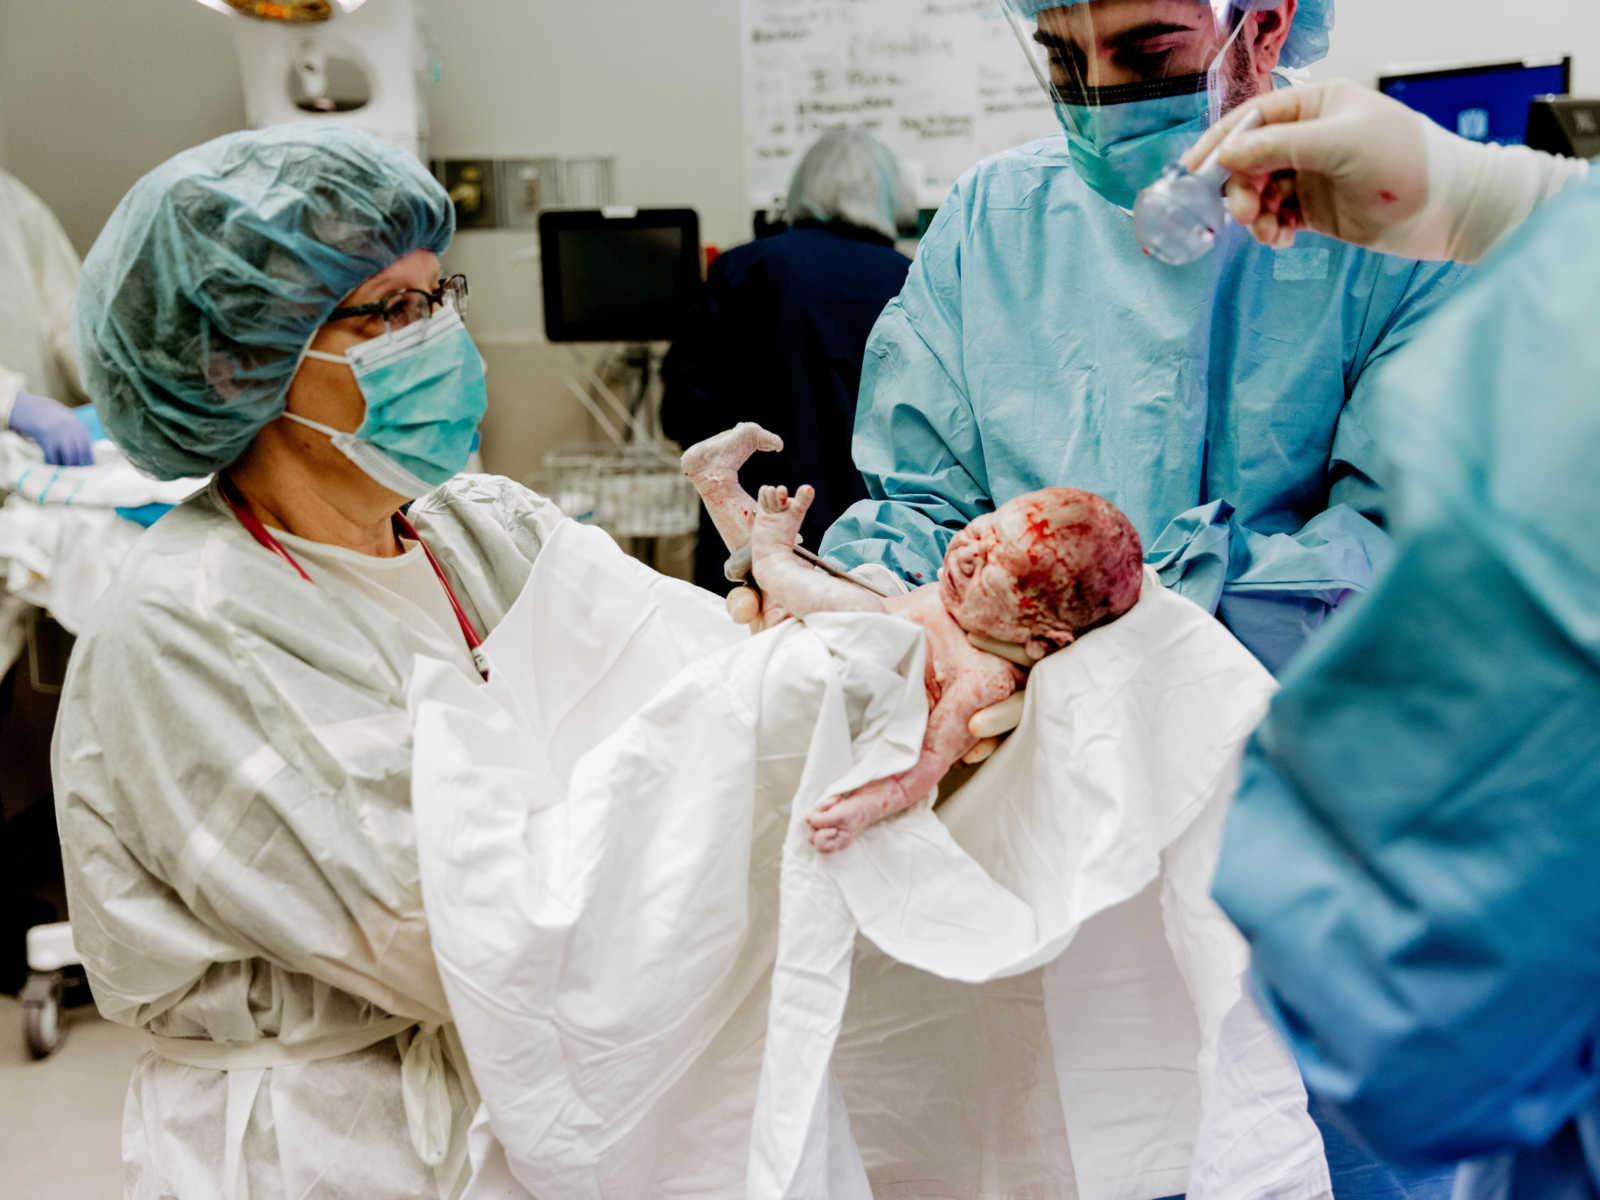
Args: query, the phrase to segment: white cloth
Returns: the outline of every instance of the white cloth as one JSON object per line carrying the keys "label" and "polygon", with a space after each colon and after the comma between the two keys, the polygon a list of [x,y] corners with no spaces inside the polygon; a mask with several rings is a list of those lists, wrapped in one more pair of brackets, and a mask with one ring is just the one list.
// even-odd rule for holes
{"label": "white cloth", "polygon": [[488,1115],[475,1126],[473,1197],[1026,1197],[1135,1200],[1186,1190],[1192,1198],[1310,1200],[1332,1194],[1296,1071],[1239,990],[1246,951],[1208,898],[1209,870],[1240,747],[1273,688],[1257,662],[1201,610],[1150,582],[1138,608],[1036,669],[1022,728],[938,813],[920,809],[868,830],[849,851],[827,858],[810,849],[802,819],[826,793],[902,768],[916,755],[926,718],[921,632],[892,616],[823,614],[748,640],[730,630],[715,598],[648,573],[594,531],[567,525],[546,545],[523,595],[490,640],[491,684],[474,689],[444,664],[420,665],[413,676],[415,805],[423,890],[443,982]]}
{"label": "white cloth", "polygon": [[137,471],[109,440],[94,442],[95,465],[80,468],[46,466],[37,445],[13,433],[0,432],[0,578],[0,588],[48,611],[65,629],[77,634],[144,529],[116,514],[115,509],[157,503],[176,504],[205,486],[205,479],[158,481]]}
{"label": "white cloth", "polygon": [[25,390],[69,403],[81,395],[72,344],[71,307],[75,299],[79,262],[68,239],[48,207],[16,178],[0,170],[0,297],[0,429],[6,429],[17,390]]}
{"label": "white cloth", "polygon": [[81,632],[94,606],[143,532],[137,525],[103,509],[45,509],[10,496],[0,507],[0,588],[49,612],[60,625],[74,634]]}
{"label": "white cloth", "polygon": [[[420,894],[410,798],[411,727],[405,701],[413,661],[434,646],[429,637],[334,574],[309,582],[250,537],[212,486],[170,513],[141,537],[79,639],[70,665],[52,755],[72,928],[102,1014],[160,1037],[255,1054],[266,1042],[284,1051],[382,1035],[401,1017],[406,1028],[449,1024]],[[229,1197],[237,1187],[254,1200],[309,1196],[455,1196],[466,1181],[467,1126],[477,1103],[470,1076],[455,1057],[400,1033],[338,1058],[282,1065],[194,1066],[172,1044],[136,1064],[123,1117],[128,1197]],[[420,499],[409,512],[478,629],[492,629],[520,593],[544,539],[566,519],[551,505],[507,480],[466,476]],[[444,1151],[436,1168],[417,1149],[438,1142],[442,1124]]]}
{"label": "white cloth", "polygon": [[111,508],[135,508],[150,504],[177,505],[206,485],[204,477],[160,481],[137,470],[111,441],[102,437],[93,443],[94,466],[60,467],[45,464],[40,449],[28,440],[14,433],[0,433],[0,492],[12,492],[20,499],[44,507]]}
{"label": "white cloth", "polygon": [[27,642],[30,605],[24,598],[8,594],[0,587],[0,680],[4,677],[21,656]]}

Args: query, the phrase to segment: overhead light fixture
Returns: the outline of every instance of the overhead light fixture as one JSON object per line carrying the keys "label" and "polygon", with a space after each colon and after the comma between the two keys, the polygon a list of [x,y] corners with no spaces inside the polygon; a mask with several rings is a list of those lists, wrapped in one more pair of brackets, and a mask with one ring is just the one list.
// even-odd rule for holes
{"label": "overhead light fixture", "polygon": [[[325,22],[334,14],[331,0],[200,0],[200,3],[219,11],[238,14],[265,21],[292,24],[305,24]],[[341,10],[347,13],[359,7],[365,0],[339,0]]]}

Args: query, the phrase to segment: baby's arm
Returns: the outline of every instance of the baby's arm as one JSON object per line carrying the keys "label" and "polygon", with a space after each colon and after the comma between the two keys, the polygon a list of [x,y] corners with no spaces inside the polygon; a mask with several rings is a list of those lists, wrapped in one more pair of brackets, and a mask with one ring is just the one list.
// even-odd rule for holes
{"label": "baby's arm", "polygon": [[756,451],[779,451],[783,440],[752,422],[743,422],[732,429],[691,446],[681,457],[682,468],[700,495],[718,532],[731,552],[748,542],[756,503],[739,481],[738,470]]}
{"label": "baby's arm", "polygon": [[753,574],[770,607],[774,605],[795,616],[805,616],[815,612],[845,611],[886,612],[883,600],[862,587],[835,578],[809,565],[793,553],[799,530],[814,495],[814,488],[805,484],[792,499],[783,487],[762,487],[750,539]]}

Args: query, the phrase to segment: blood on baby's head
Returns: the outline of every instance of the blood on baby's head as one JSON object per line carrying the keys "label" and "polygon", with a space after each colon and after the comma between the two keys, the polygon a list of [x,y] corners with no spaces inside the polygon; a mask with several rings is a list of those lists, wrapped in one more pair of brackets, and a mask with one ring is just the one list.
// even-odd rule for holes
{"label": "blood on baby's head", "polygon": [[1020,623],[1034,631],[1061,629],[1076,634],[1120,616],[1133,606],[1141,592],[1143,552],[1139,535],[1127,517],[1110,502],[1093,493],[1066,487],[1051,487],[1021,495],[1001,506],[995,514],[999,538],[990,559],[1006,567],[1016,579],[1014,596]]}

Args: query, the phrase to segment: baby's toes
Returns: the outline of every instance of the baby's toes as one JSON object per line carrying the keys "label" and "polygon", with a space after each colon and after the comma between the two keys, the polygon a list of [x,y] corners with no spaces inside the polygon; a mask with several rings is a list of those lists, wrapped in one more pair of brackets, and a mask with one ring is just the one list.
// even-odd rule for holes
{"label": "baby's toes", "polygon": [[857,820],[856,806],[852,800],[842,797],[832,799],[825,807],[820,807],[806,818],[807,822],[814,830],[831,829],[845,829],[853,826]]}
{"label": "baby's toes", "polygon": [[849,845],[852,840],[852,835],[848,830],[828,828],[814,831],[811,835],[811,843],[816,850],[822,853],[832,853],[842,849]]}

